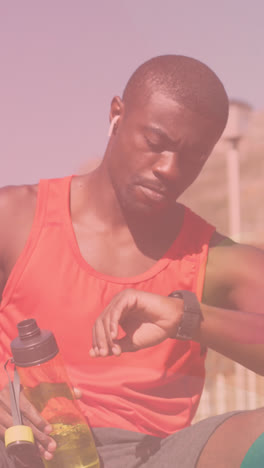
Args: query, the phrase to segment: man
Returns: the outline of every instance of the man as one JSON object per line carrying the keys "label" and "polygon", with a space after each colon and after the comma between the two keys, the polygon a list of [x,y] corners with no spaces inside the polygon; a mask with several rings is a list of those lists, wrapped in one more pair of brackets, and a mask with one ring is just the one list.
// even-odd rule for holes
{"label": "man", "polygon": [[[183,192],[197,177],[223,131],[228,116],[228,99],[222,84],[213,72],[201,62],[187,57],[170,55],[153,58],[139,67],[130,79],[121,98],[113,97],[110,113],[110,139],[101,165],[94,171],[83,176],[41,182],[38,186],[13,187],[1,189],[1,232],[0,243],[2,303],[1,307],[3,363],[9,353],[9,342],[16,334],[16,322],[34,316],[41,327],[52,329],[59,343],[71,380],[82,391],[81,406],[93,429],[103,467],[212,467],[239,467],[249,448],[264,431],[264,409],[232,413],[215,417],[190,426],[199,402],[204,380],[204,362],[208,346],[264,376],[264,316],[262,312],[264,297],[264,254],[257,249],[236,244],[215,232],[214,228],[176,201]],[[50,435],[51,428],[21,395],[21,409],[26,423],[32,426],[40,452],[45,459],[50,459],[56,447]],[[0,428],[1,436],[12,423],[8,402],[8,391],[5,386],[1,392]]]}

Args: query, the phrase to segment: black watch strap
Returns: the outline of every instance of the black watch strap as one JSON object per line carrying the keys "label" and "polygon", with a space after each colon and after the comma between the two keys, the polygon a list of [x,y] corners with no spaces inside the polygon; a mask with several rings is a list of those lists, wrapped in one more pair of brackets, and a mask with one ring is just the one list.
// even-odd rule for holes
{"label": "black watch strap", "polygon": [[200,323],[203,319],[199,301],[198,300],[195,293],[190,291],[182,290],[173,291],[169,296],[170,297],[180,298],[183,299],[184,305],[184,312],[175,337],[176,339],[187,340],[192,340],[197,329],[199,329]]}

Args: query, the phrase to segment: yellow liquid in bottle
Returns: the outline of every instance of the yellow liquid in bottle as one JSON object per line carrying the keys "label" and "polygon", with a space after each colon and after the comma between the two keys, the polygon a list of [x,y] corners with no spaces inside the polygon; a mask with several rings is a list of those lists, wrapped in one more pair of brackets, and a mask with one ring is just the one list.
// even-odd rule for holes
{"label": "yellow liquid in bottle", "polygon": [[100,468],[98,457],[89,427],[84,424],[70,425],[59,423],[51,425],[53,426],[53,432],[49,435],[53,437],[57,444],[57,448],[54,454],[53,459],[49,461],[43,460],[45,468]]}
{"label": "yellow liquid in bottle", "polygon": [[[83,417],[74,403],[72,394],[66,383],[53,384],[53,383],[42,382],[34,388],[24,387],[24,392],[26,396],[35,407],[52,426],[54,430],[49,435],[56,441],[57,447],[52,460],[48,461],[42,458],[45,468],[100,468],[100,465],[96,448],[90,428],[85,422]],[[50,417],[46,418],[45,409],[51,409]],[[65,410],[66,414],[63,414]]]}

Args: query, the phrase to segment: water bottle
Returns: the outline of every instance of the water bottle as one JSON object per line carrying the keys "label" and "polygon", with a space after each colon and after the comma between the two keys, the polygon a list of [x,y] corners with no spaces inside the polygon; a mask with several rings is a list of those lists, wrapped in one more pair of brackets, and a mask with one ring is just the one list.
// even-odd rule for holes
{"label": "water bottle", "polygon": [[17,324],[19,336],[12,341],[11,346],[14,361],[25,395],[28,399],[53,428],[51,435],[58,445],[52,460],[48,461],[43,458],[44,468],[100,468],[98,455],[91,431],[76,402],[72,386],[67,375],[55,338],[51,331],[40,329],[34,319],[28,319]]}

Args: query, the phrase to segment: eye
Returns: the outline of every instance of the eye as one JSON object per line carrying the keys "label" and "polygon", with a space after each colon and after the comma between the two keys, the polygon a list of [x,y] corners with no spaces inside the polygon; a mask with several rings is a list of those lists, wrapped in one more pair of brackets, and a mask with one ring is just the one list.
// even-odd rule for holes
{"label": "eye", "polygon": [[145,141],[146,141],[149,148],[153,151],[157,153],[161,153],[165,148],[164,143],[160,141],[155,141],[157,142],[152,141],[148,138],[145,135]]}
{"label": "eye", "polygon": [[205,162],[207,158],[208,157],[204,154],[200,154],[192,151],[191,152],[187,152],[182,154],[182,156],[181,161],[183,165],[188,166],[196,167],[202,166]]}

